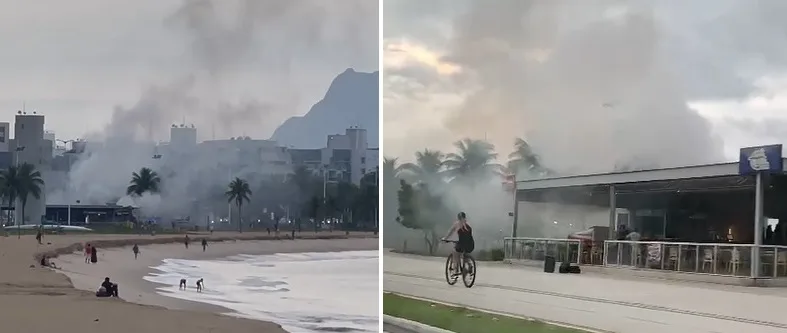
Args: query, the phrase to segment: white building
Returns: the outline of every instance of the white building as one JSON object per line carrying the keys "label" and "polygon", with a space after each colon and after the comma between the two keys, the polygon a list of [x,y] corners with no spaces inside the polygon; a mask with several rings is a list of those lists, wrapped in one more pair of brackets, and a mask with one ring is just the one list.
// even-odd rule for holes
{"label": "white building", "polygon": [[10,123],[6,122],[0,122],[0,152],[8,152],[10,148]]}
{"label": "white building", "polygon": [[[345,129],[345,134],[329,135],[327,139],[327,144],[326,146],[328,151],[341,150],[350,150],[349,163],[350,181],[355,184],[359,184],[365,173],[371,172],[373,167],[369,168],[370,162],[368,158],[368,151],[367,130],[356,127]],[[371,164],[376,167],[377,161]]]}
{"label": "white building", "polygon": [[178,152],[189,152],[194,150],[197,146],[197,129],[192,125],[188,126],[184,124],[172,125],[170,132],[170,137],[169,148]]}
{"label": "white building", "polygon": [[[33,165],[42,175],[45,182],[51,168],[52,154],[52,141],[43,138],[45,137],[44,126],[45,120],[43,115],[32,114],[23,114],[21,113],[16,115],[14,124],[15,128],[14,135],[14,139],[10,143],[10,149],[13,153],[13,162],[15,166],[21,163],[28,163]],[[45,212],[46,194],[46,189],[42,188],[39,199],[28,197],[25,209],[25,217],[23,222],[21,216],[21,210],[15,212],[15,221],[22,221],[21,224],[39,224]],[[17,207],[22,207],[18,198]]]}
{"label": "white building", "polygon": [[265,175],[286,175],[292,170],[291,160],[286,148],[280,147],[276,141],[252,139],[249,137],[238,137],[224,140],[210,140],[201,142],[198,146],[198,155],[202,158],[207,158],[215,160],[219,164],[224,164],[234,169],[227,171],[232,173],[237,172],[258,174]]}

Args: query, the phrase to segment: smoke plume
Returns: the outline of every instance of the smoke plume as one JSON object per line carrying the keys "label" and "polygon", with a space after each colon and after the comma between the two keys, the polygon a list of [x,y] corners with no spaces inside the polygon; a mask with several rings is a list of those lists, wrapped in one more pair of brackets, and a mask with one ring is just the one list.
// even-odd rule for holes
{"label": "smoke plume", "polygon": [[[443,95],[452,94],[460,100],[451,106],[434,104],[442,126],[411,124],[406,136],[386,141],[386,149],[412,153],[427,148],[451,152],[450,143],[463,138],[486,139],[496,146],[503,164],[516,136],[524,138],[541,158],[542,164],[562,174],[579,174],[611,171],[619,165],[670,167],[724,161],[724,141],[707,120],[688,106],[693,101],[745,98],[760,93],[755,82],[764,77],[784,74],[787,36],[776,32],[787,23],[779,19],[787,10],[785,3],[740,0],[671,2],[605,0],[588,3],[564,0],[479,0],[462,2],[467,5],[463,13],[450,18],[452,29],[445,48],[440,44],[429,47],[443,54],[442,61],[460,69],[448,74],[434,74],[430,83],[421,75],[415,79],[421,92],[432,88]],[[511,218],[501,215],[511,211],[512,194],[504,192],[497,178],[484,188],[451,190],[447,201],[461,204],[456,206],[472,216],[470,207],[476,206],[474,219],[490,230],[503,229],[507,235],[511,227]],[[407,87],[390,81],[386,86],[402,88],[395,93],[408,98]],[[403,101],[386,104],[387,113],[392,113],[396,103]],[[505,203],[499,210],[487,207],[501,202]],[[406,68],[394,72],[406,75]],[[425,100],[420,94],[411,100]]]}
{"label": "smoke plume", "polygon": [[[246,0],[226,1],[195,0],[186,2],[162,19],[162,28],[178,31],[190,43],[182,61],[188,69],[180,75],[159,78],[141,93],[139,101],[132,105],[115,107],[110,121],[103,130],[85,135],[89,143],[86,151],[73,166],[63,187],[50,187],[48,198],[53,202],[79,201],[90,204],[115,202],[124,195],[132,172],[150,166],[162,176],[163,194],[137,201],[151,214],[178,216],[193,212],[197,200],[212,200],[227,207],[223,192],[230,176],[246,177],[250,182],[260,180],[271,170],[259,170],[258,157],[240,152],[215,152],[207,156],[187,158],[163,155],[159,160],[152,156],[165,153],[155,146],[155,141],[168,141],[170,126],[184,122],[197,127],[199,139],[242,137],[267,138],[280,122],[316,100],[303,100],[303,88],[327,87],[331,79],[346,68],[377,65],[377,2],[361,0],[326,2],[318,0]],[[247,86],[250,77],[263,81],[261,86]],[[313,83],[315,76],[320,77],[321,84]]]}

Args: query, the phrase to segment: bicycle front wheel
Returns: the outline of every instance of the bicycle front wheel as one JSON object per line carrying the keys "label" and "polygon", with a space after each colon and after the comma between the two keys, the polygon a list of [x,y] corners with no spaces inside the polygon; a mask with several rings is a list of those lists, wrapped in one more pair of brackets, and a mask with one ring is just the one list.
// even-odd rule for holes
{"label": "bicycle front wheel", "polygon": [[464,258],[463,262],[462,273],[463,284],[468,288],[471,288],[474,284],[476,277],[476,263],[473,257],[469,254],[464,254]]}
{"label": "bicycle front wheel", "polygon": [[458,277],[451,269],[451,266],[453,262],[453,255],[448,255],[445,266],[445,277],[446,281],[449,285],[453,285],[457,283]]}

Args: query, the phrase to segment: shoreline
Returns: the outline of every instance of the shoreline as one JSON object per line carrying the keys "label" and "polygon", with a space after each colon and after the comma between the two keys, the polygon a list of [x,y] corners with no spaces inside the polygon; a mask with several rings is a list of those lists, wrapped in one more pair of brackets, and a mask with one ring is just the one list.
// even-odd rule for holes
{"label": "shoreline", "polygon": [[[179,281],[172,281],[171,285],[148,281],[145,277],[158,272],[154,267],[162,265],[164,259],[177,259],[206,261],[213,260],[233,260],[229,257],[240,255],[267,255],[281,253],[300,253],[362,251],[376,251],[378,243],[377,239],[359,239],[328,240],[322,239],[269,240],[210,243],[204,253],[199,245],[185,249],[184,244],[154,244],[140,247],[140,256],[135,261],[130,247],[105,248],[99,255],[99,263],[95,265],[84,263],[84,256],[80,253],[73,253],[59,256],[57,272],[67,275],[75,288],[93,293],[106,275],[120,286],[120,298],[125,301],[139,304],[164,307],[169,309],[207,312],[232,316],[239,316],[234,310],[219,305],[173,297],[161,294],[159,288],[177,285]],[[189,290],[193,290],[195,281],[189,280],[186,285]],[[210,287],[211,281],[206,281],[206,289]]]}
{"label": "shoreline", "polygon": [[[0,313],[0,320],[10,327],[32,332],[51,331],[66,333],[102,330],[111,330],[118,333],[154,332],[170,330],[183,330],[206,333],[220,331],[267,333],[279,333],[284,332],[279,325],[267,322],[215,314],[216,308],[204,308],[200,310],[171,310],[161,306],[143,305],[123,300],[95,298],[94,291],[89,292],[75,288],[70,279],[57,270],[38,267],[37,262],[43,254],[55,258],[51,261],[59,265],[58,255],[81,251],[84,242],[96,244],[100,252],[136,243],[142,247],[151,244],[181,243],[185,234],[152,236],[146,235],[123,235],[68,234],[64,235],[46,235],[41,246],[37,243],[32,235],[25,235],[18,239],[14,237],[0,237],[0,265],[3,269],[0,280],[0,304],[5,310]],[[217,241],[276,240],[265,233],[216,232],[212,234],[188,234],[195,242],[204,237],[215,246]],[[319,233],[303,232],[295,239],[315,239],[334,240],[364,238],[377,240],[377,236],[370,233],[352,233],[348,236],[338,232],[323,232]]]}

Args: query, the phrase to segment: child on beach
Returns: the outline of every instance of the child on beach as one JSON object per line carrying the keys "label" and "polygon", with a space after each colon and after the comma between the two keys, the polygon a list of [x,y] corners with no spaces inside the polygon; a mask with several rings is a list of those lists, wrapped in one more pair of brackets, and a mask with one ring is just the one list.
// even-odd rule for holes
{"label": "child on beach", "polygon": [[85,263],[89,263],[90,262],[91,254],[91,245],[88,243],[87,243],[84,248]]}

